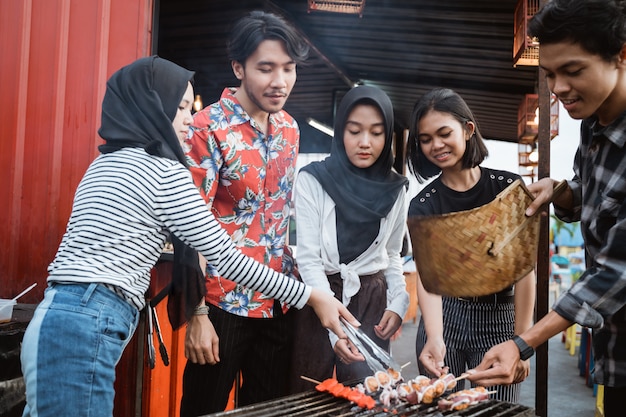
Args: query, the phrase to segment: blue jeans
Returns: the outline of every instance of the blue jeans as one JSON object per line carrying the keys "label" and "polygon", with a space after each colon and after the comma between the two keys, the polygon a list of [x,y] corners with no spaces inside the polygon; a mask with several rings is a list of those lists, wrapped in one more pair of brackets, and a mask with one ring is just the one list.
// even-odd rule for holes
{"label": "blue jeans", "polygon": [[113,416],[115,368],[138,323],[139,311],[106,287],[96,284],[61,284],[53,283],[46,289],[44,299],[37,308],[23,338],[21,356],[22,369],[26,386],[26,405],[23,416],[49,416],[53,417],[70,416]]}

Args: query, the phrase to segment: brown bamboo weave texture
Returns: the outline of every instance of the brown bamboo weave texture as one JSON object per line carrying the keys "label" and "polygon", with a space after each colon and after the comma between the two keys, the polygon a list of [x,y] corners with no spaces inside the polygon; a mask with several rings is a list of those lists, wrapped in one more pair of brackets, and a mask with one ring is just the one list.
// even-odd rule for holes
{"label": "brown bamboo weave texture", "polygon": [[491,294],[502,290],[513,284],[533,270],[536,264],[539,230],[539,214],[528,218],[524,213],[533,198],[521,180],[516,180],[491,202],[475,209],[436,216],[425,216],[409,217],[408,223],[416,266],[425,289],[431,293],[456,297],[471,297]]}

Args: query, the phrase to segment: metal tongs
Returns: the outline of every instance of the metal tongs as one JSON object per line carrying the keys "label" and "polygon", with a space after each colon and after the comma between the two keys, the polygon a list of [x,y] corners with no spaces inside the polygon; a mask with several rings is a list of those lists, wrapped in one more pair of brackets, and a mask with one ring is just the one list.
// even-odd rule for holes
{"label": "metal tongs", "polygon": [[399,364],[391,357],[389,353],[384,350],[380,347],[372,340],[360,329],[354,327],[342,317],[340,317],[340,323],[350,342],[356,346],[360,353],[364,356],[366,363],[371,370],[375,372],[380,371],[386,371],[391,368],[397,371],[402,370]]}
{"label": "metal tongs", "polygon": [[147,336],[148,348],[148,364],[150,369],[154,369],[156,361],[156,356],[154,344],[153,339],[154,330],[153,325],[152,308],[148,304],[146,307],[146,312],[148,324],[148,332]]}
{"label": "metal tongs", "polygon": [[147,336],[148,348],[148,364],[150,369],[154,369],[156,364],[156,352],[153,339],[154,331],[156,329],[157,338],[159,343],[159,351],[163,362],[165,366],[169,366],[169,357],[161,332],[160,325],[155,307],[150,303],[146,303],[146,312],[148,324],[148,332]]}

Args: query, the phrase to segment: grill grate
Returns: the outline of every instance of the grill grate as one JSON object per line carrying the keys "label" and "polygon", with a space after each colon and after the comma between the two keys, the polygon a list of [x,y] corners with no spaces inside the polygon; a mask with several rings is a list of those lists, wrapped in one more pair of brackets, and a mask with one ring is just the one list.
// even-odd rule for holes
{"label": "grill grate", "polygon": [[274,400],[243,407],[229,411],[211,414],[204,417],[312,417],[381,417],[385,416],[404,417],[433,417],[452,416],[475,417],[535,417],[534,410],[525,406],[496,400],[487,400],[461,411],[439,411],[436,406],[416,405],[402,405],[393,409],[387,410],[380,406],[370,410],[365,410],[344,399],[334,397],[328,394],[315,391],[308,391],[303,393],[293,395]]}

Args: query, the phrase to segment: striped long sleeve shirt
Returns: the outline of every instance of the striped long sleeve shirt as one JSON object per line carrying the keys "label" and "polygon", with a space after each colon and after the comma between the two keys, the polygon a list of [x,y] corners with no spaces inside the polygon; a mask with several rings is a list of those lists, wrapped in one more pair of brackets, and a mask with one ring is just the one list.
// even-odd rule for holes
{"label": "striped long sleeve shirt", "polygon": [[197,250],[222,274],[236,282],[302,309],[311,294],[311,288],[298,281],[286,277],[242,254],[212,215],[193,184],[189,171],[178,162],[150,155],[140,148],[127,148],[98,156],[92,163],[78,186],[71,215],[57,254],[48,269],[48,282],[102,283],[116,292],[139,310],[145,305],[144,295],[149,286],[150,271],[160,256],[169,231]]}

